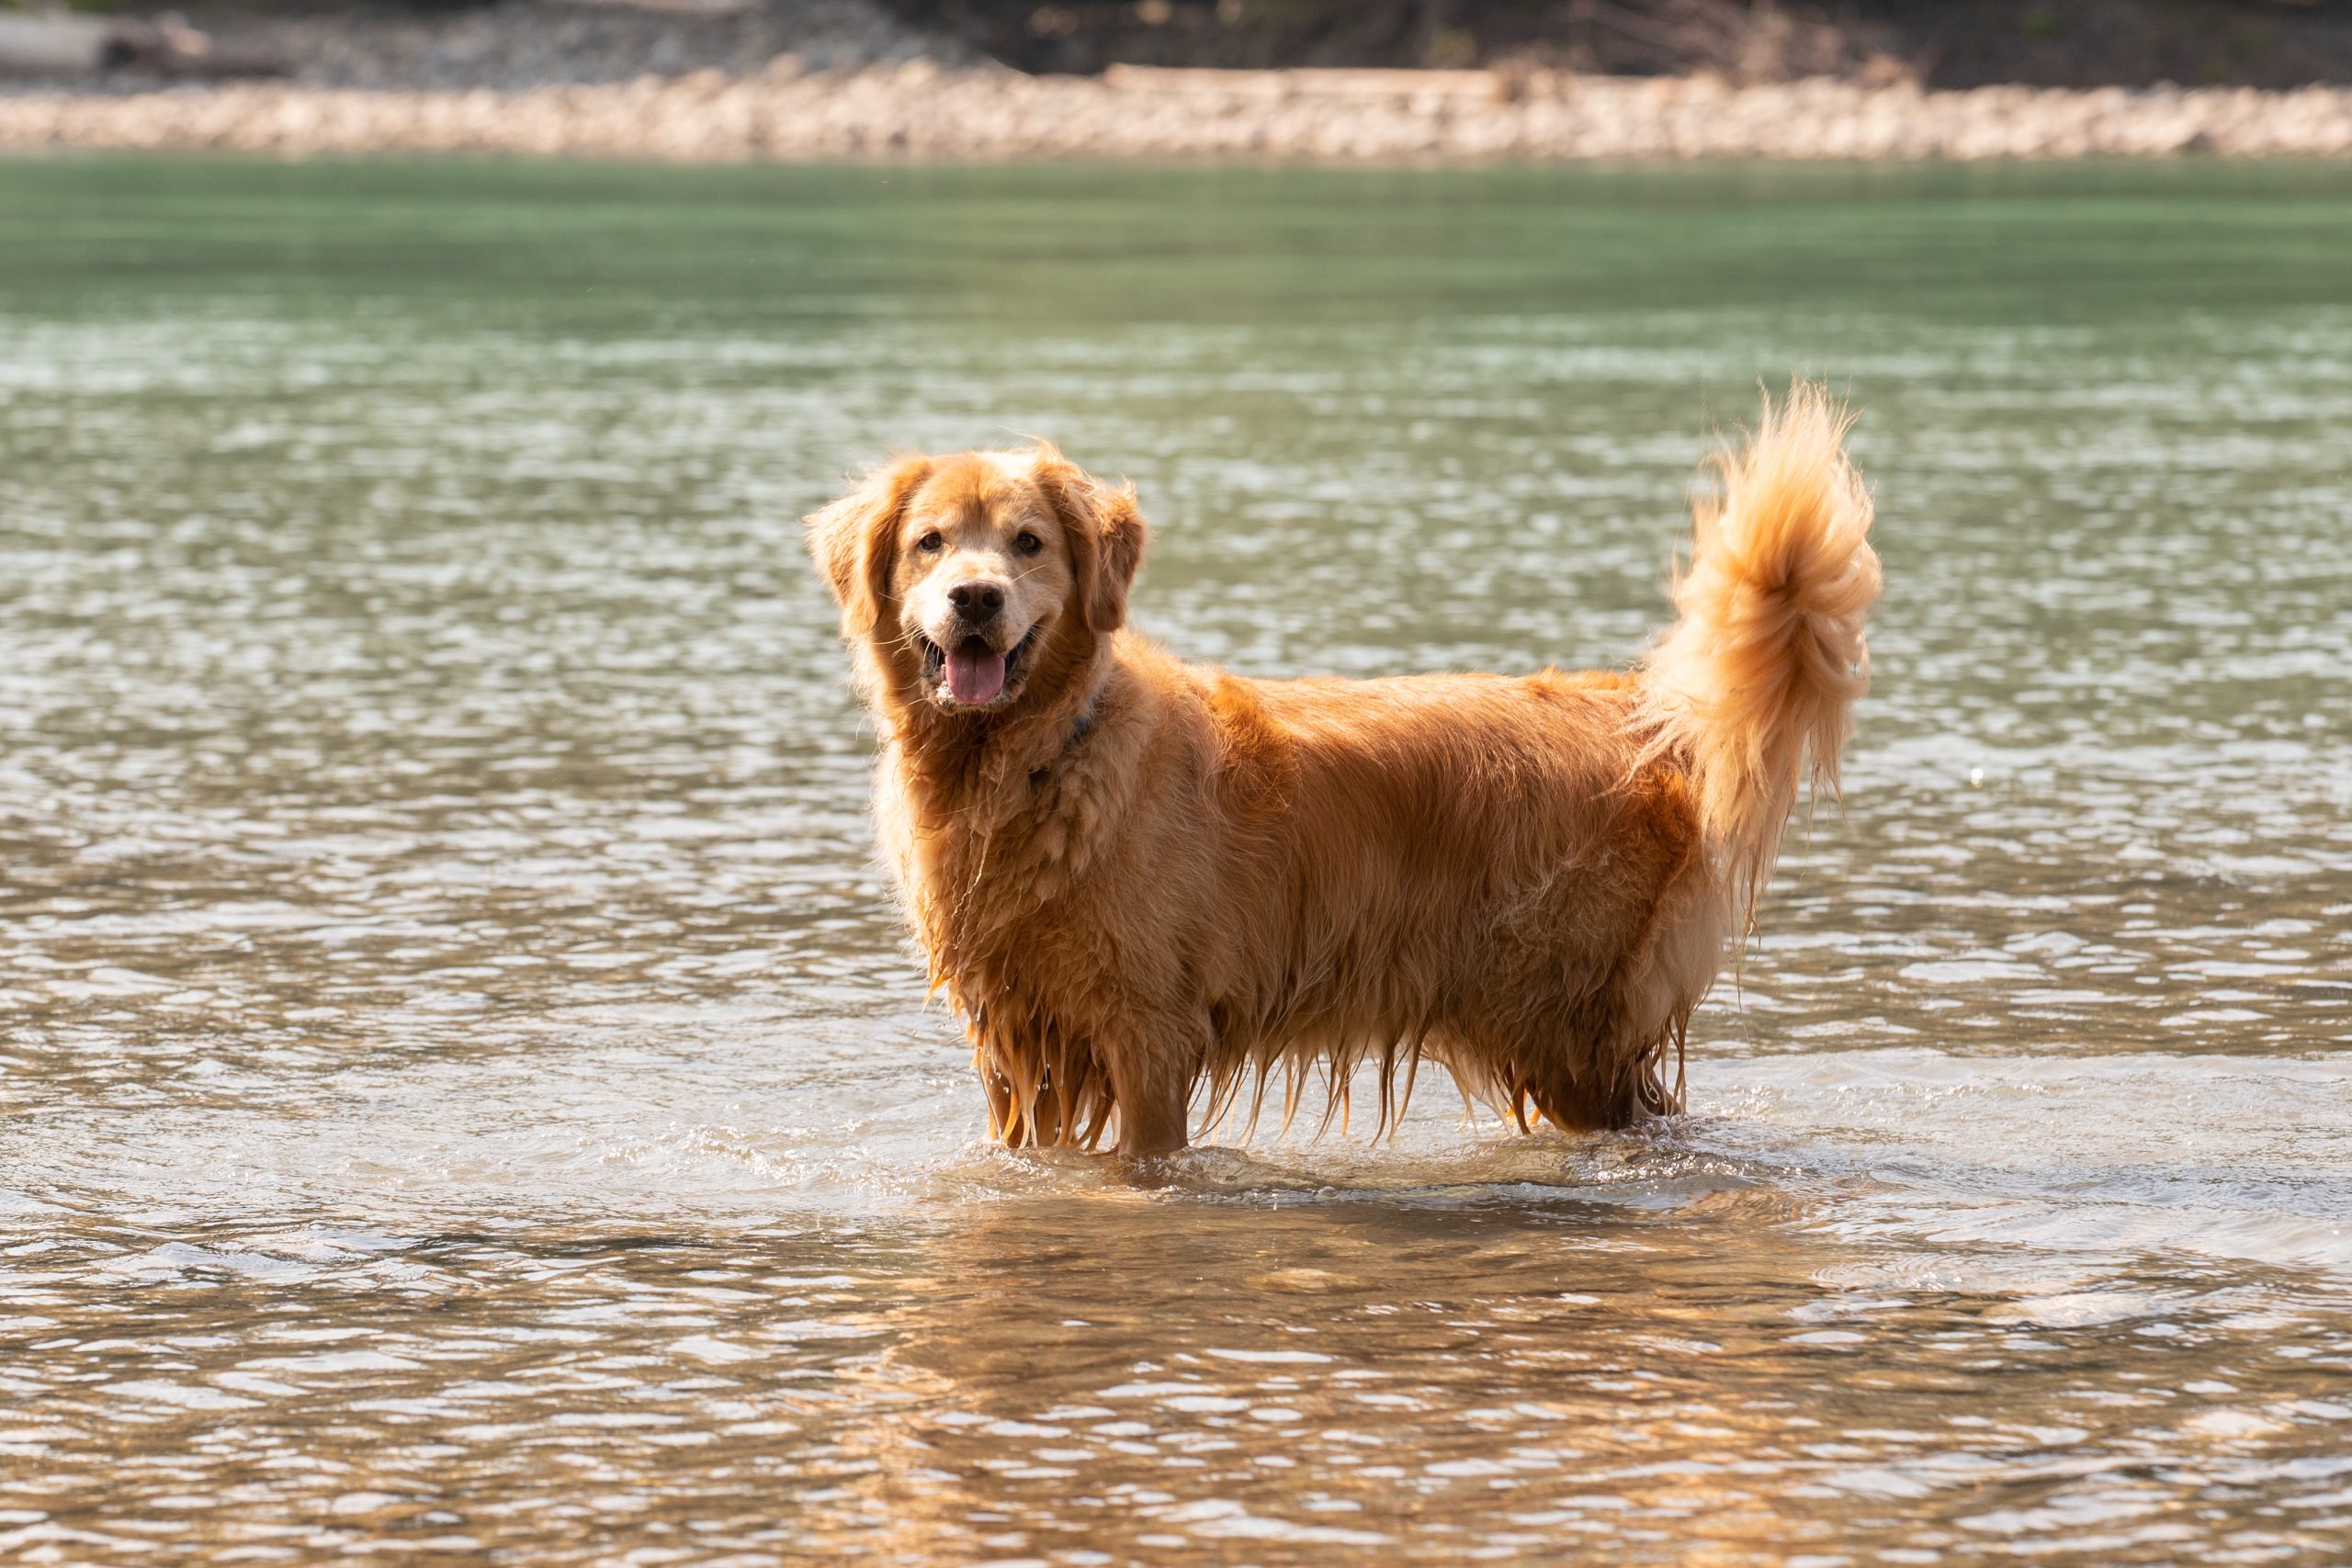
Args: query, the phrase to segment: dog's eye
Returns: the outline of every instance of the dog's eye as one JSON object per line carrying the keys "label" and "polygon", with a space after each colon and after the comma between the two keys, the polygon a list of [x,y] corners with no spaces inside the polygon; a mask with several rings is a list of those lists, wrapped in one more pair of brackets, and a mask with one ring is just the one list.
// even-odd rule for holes
{"label": "dog's eye", "polygon": [[922,553],[935,553],[943,547],[944,541],[941,535],[935,531],[925,533],[918,541],[917,547]]}
{"label": "dog's eye", "polygon": [[1014,542],[1016,549],[1023,555],[1035,555],[1043,549],[1043,541],[1035,533],[1025,530],[1017,535]]}

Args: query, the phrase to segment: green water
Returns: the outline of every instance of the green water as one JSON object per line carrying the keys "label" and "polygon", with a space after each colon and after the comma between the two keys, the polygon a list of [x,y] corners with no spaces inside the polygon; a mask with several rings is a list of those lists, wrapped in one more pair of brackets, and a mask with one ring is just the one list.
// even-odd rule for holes
{"label": "green water", "polygon": [[[2334,1562],[2352,1517],[2352,169],[2232,165],[1395,172],[1183,168],[742,170],[68,160],[0,164],[0,1556],[40,1562],[301,1562],[365,1551],[526,1562],[1411,1561]],[[1154,1187],[1093,1160],[986,1149],[980,1094],[891,913],[864,816],[869,744],[797,519],[886,452],[1049,434],[1083,464],[1133,477],[1158,532],[1135,612],[1180,653],[1270,675],[1622,662],[1655,630],[1694,461],[1792,371],[1825,375],[1857,401],[1888,580],[1846,802],[1795,832],[1740,976],[1694,1021],[1689,1115],[1617,1137],[1517,1136],[1428,1084],[1393,1144],[1215,1129]]]}
{"label": "green water", "polygon": [[630,169],[496,163],[252,164],[73,159],[9,166],[5,278],[11,298],[46,310],[268,293],[281,308],[347,311],[361,297],[517,310],[529,321],[605,334],[644,326],[772,323],[849,309],[1007,323],[1039,310],[1102,324],[1162,321],[1250,325],[1376,310],[1375,326],[1496,311],[1594,312],[1898,310],[1944,320],[2079,322],[2205,309],[2264,311],[2344,304],[2346,172],[2333,165],[2075,165],[1396,172],[1090,166],[1061,168]]}

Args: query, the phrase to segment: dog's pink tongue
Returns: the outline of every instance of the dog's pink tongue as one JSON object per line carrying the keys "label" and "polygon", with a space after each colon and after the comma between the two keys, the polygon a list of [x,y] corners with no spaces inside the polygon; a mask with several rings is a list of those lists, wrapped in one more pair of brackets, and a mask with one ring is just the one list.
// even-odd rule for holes
{"label": "dog's pink tongue", "polygon": [[1005,678],[1005,659],[976,637],[947,652],[945,666],[949,691],[958,704],[978,705],[993,701],[1002,690]]}

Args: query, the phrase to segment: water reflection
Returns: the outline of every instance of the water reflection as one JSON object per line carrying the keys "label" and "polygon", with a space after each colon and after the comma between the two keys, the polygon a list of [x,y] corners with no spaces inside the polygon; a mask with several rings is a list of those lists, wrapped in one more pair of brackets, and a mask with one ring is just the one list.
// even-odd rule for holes
{"label": "water reflection", "polygon": [[704,1234],[386,1237],[322,1228],[10,1263],[11,1303],[60,1308],[9,1379],[40,1413],[5,1434],[31,1526],[11,1543],[86,1552],[243,1546],[301,1559],[327,1550],[526,1550],[562,1562],[673,1536],[690,1552],[977,1557],[1234,1550],[1304,1563],[1337,1546],[1430,1560],[1593,1545],[1744,1562],[1808,1548],[1999,1559],[2016,1548],[2154,1561],[2208,1533],[2215,1499],[2240,1499],[2273,1549],[2321,1553],[2342,1523],[2344,1401],[2323,1396],[2312,1372],[2352,1351],[2340,1314],[2314,1316],[2307,1281],[2221,1268],[2177,1273],[2157,1292],[2090,1270],[1962,1280],[1850,1279],[1850,1251],[1814,1235],[1805,1208],[1741,1184],[1620,1201],[1522,1185],[1267,1197],[1101,1190],[973,1205],[948,1223]]}
{"label": "water reflection", "polygon": [[[1185,1208],[1128,1203],[1074,1227],[1067,1207],[1004,1206],[941,1240],[961,1287],[925,1293],[890,1361],[915,1367],[923,1412],[890,1424],[915,1432],[923,1459],[885,1468],[940,1540],[963,1530],[971,1549],[1136,1548],[1247,1539],[1277,1560],[1313,1561],[1317,1546],[1350,1545],[1431,1557],[1542,1550],[1566,1540],[1682,1546],[1720,1561],[1746,1561],[1815,1545],[1921,1548],[1964,1558],[2023,1530],[2079,1551],[2097,1522],[2110,1551],[2179,1540],[2176,1499],[2135,1472],[2238,1455],[2238,1475],[2259,1473],[2262,1455],[2329,1437],[2344,1408],[2299,1408],[2298,1345],[2275,1324],[2238,1384],[2185,1393],[2165,1384],[2176,1346],[2230,1320],[2245,1334],[2260,1311],[2241,1283],[2215,1277],[2156,1300],[2094,1290],[1996,1303],[1950,1287],[1894,1292],[1823,1285],[1837,1253],[1791,1236],[1784,1204],[1733,1190],[1639,1218],[1573,1197]],[[1017,1540],[984,1539],[991,1518],[1062,1522]],[[2143,1370],[2123,1398],[2107,1381],[2116,1356]]]}
{"label": "water reflection", "polygon": [[[2352,505],[2338,434],[2352,419],[2351,205],[2315,171],[1420,175],[669,173],[94,164],[0,169],[17,226],[0,241],[0,1552],[29,1561],[310,1561],[332,1551],[690,1562],[1624,1557],[1706,1562],[2330,1561],[2352,1520],[2352,1100],[2343,1050],[2352,984]],[[1162,531],[1137,605],[1182,650],[1270,672],[1609,662],[1647,635],[1700,430],[1794,366],[1830,371],[1860,396],[1890,580],[1848,807],[1797,836],[1738,989],[1700,1017],[1688,1118],[1623,1138],[1522,1139],[1462,1118],[1437,1079],[1392,1143],[1238,1133],[1151,1174],[979,1148],[979,1099],[886,908],[863,817],[867,750],[795,520],[863,456],[1037,430],[1137,480]]]}

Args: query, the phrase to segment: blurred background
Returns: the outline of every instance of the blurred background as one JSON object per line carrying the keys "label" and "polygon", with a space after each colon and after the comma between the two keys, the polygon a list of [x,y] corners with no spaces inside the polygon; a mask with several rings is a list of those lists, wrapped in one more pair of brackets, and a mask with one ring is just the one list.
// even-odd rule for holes
{"label": "blurred background", "polygon": [[[1732,1564],[2338,1562],[2352,1514],[2352,161],[2343,4],[902,4],[563,5],[0,11],[0,1559],[207,1564],[355,1555],[585,1563],[1669,1561]],[[1888,580],[1844,796],[1801,816],[1751,944],[1693,1023],[1688,1112],[1608,1137],[1520,1136],[1429,1072],[1395,1140],[1226,1122],[1162,1168],[991,1149],[956,1022],[927,1001],[866,822],[872,742],[797,520],[886,453],[1054,437],[1081,464],[1134,479],[1157,536],[1134,602],[1143,633],[1261,676],[1625,665],[1658,629],[1697,463],[1795,373],[1852,400]]]}
{"label": "blurred background", "polygon": [[712,69],[754,74],[783,51],[820,71],[927,58],[956,65],[990,60],[1027,73],[1095,73],[1115,64],[1180,67],[1517,67],[1648,76],[1712,72],[1745,84],[1826,76],[1956,88],[2005,83],[2060,86],[2243,85],[2273,88],[2346,80],[2352,72],[2352,6],[2339,0],[1091,0],[1048,6],[1016,0],[371,0],[164,6],[104,0],[56,6],[14,1],[15,26],[0,27],[0,62],[25,76],[104,72],[121,86],[144,78],[276,73],[321,85],[522,87]]}

